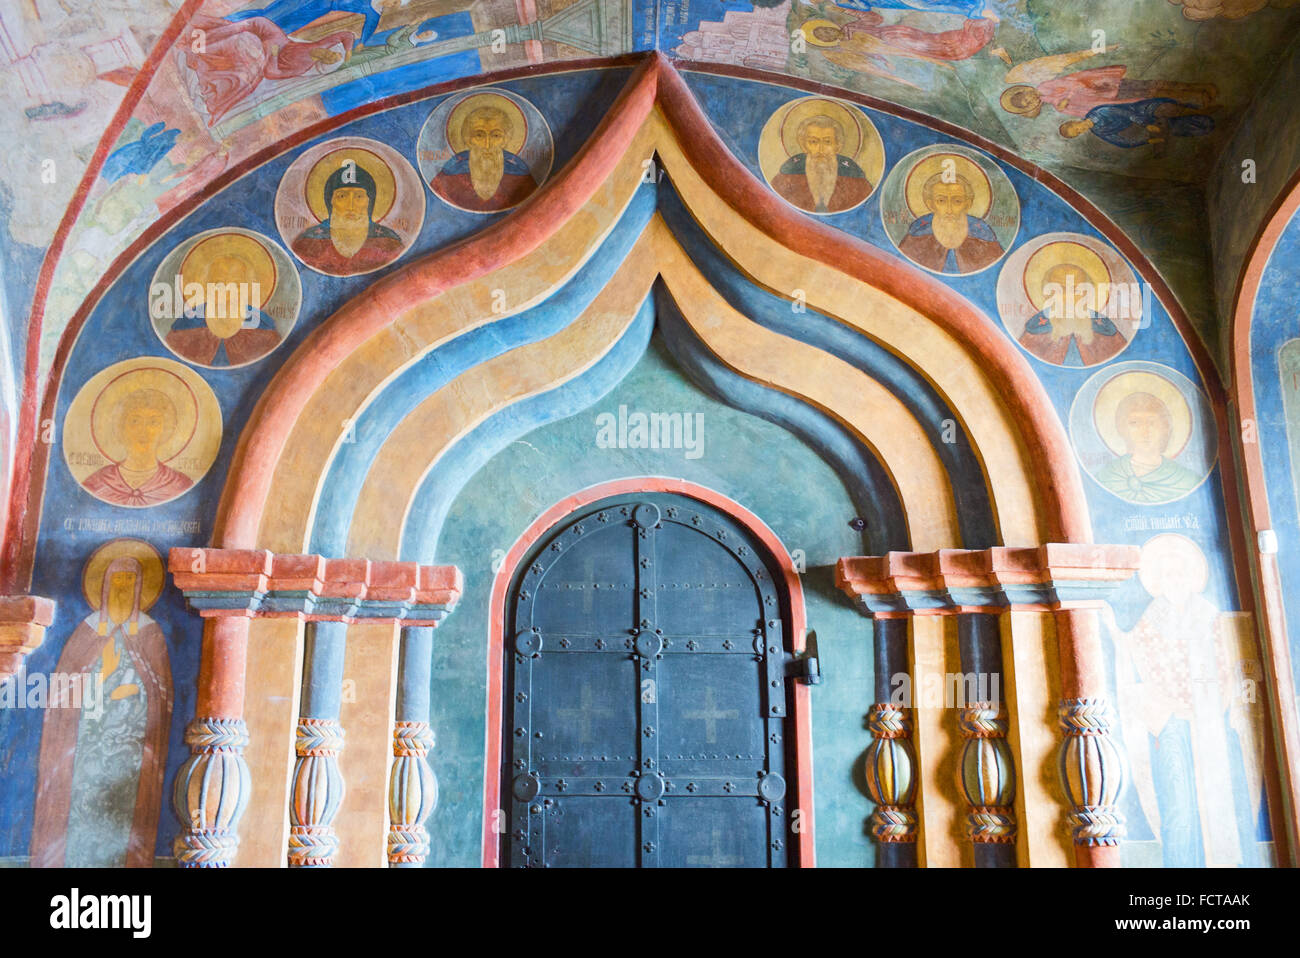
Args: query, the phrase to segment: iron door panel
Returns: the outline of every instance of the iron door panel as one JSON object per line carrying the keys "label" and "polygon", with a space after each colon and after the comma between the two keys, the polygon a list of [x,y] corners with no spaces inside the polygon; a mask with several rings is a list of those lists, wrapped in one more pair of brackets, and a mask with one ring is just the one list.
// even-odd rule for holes
{"label": "iron door panel", "polygon": [[637,809],[629,795],[621,793],[617,796],[569,796],[550,799],[544,810],[544,828],[545,866],[552,867],[635,868],[638,864],[638,842]]}
{"label": "iron door panel", "polygon": [[509,672],[507,787],[510,810],[509,861],[516,866],[783,866],[787,859],[784,838],[785,661],[778,587],[748,531],[717,510],[680,497],[657,495],[605,501],[577,514],[535,547],[515,583]]}
{"label": "iron door panel", "polygon": [[[749,572],[727,548],[729,539],[736,545],[743,545],[714,519],[703,523],[697,528],[689,521],[701,515],[693,512],[684,525],[674,520],[664,521],[656,531],[656,553],[658,558],[659,596],[657,626],[668,636],[690,636],[716,634],[751,635],[759,616],[756,589]],[[720,533],[725,537],[720,541],[715,538]]]}
{"label": "iron door panel", "polygon": [[534,663],[532,676],[533,704],[530,729],[534,758],[533,767],[542,777],[561,776],[580,777],[618,774],[620,778],[630,775],[638,762],[637,665],[626,652],[584,653],[543,651]]}
{"label": "iron door panel", "polygon": [[766,766],[767,754],[759,688],[765,674],[761,663],[753,661],[752,655],[666,654],[660,666],[659,704],[661,761],[666,775],[743,775],[752,781]]}
{"label": "iron door panel", "polygon": [[525,576],[525,587],[534,586],[538,594],[530,624],[549,634],[598,635],[625,637],[635,615],[635,567],[632,532],[625,523],[599,522],[595,518],[576,523],[550,544],[561,548],[540,559],[546,570],[535,584],[528,581],[540,576]]}
{"label": "iron door panel", "polygon": [[661,815],[659,823],[660,867],[731,867],[760,868],[769,866],[770,841],[767,809],[754,798],[708,797],[679,797],[670,802]]}

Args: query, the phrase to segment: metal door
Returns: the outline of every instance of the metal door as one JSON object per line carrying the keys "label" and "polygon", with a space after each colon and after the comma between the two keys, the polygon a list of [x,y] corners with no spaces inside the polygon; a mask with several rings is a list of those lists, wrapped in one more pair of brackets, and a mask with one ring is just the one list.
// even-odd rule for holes
{"label": "metal door", "polygon": [[788,620],[788,597],[764,547],[730,516],[693,499],[660,493],[605,500],[577,511],[542,539],[520,567],[509,600],[503,789],[510,810],[506,850],[512,867],[671,867],[709,866],[781,867],[791,860],[784,807],[788,701],[782,622]]}

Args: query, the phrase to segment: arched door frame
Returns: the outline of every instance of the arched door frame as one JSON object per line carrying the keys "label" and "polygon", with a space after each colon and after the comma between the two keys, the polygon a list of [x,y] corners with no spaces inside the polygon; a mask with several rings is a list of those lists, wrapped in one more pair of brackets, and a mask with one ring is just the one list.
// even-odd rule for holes
{"label": "arched door frame", "polygon": [[[601,483],[569,495],[543,511],[509,549],[492,585],[487,656],[487,697],[485,736],[482,861],[485,867],[499,867],[500,830],[506,824],[501,810],[500,771],[504,744],[501,738],[504,688],[503,651],[507,625],[506,610],[510,587],[523,559],[540,539],[575,511],[597,501],[620,495],[642,493],[671,493],[698,500],[723,512],[748,530],[764,546],[781,572],[790,607],[789,651],[799,653],[805,649],[807,620],[802,584],[786,547],[763,521],[739,503],[707,487],[684,480],[653,476],[637,476]],[[810,688],[797,682],[793,689],[794,708],[791,717],[794,723],[795,789],[791,799],[800,813],[797,837],[798,859],[803,868],[815,865]]]}

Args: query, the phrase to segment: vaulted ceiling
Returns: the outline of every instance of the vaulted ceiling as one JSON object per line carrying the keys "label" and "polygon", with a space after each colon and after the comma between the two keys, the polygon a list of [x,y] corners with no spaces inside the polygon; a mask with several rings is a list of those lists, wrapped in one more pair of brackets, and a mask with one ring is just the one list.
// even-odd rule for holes
{"label": "vaulted ceiling", "polygon": [[263,9],[235,0],[110,0],[84,5],[58,0],[18,0],[0,11],[0,80],[6,148],[0,155],[0,219],[8,220],[4,275],[6,311],[22,352],[24,329],[40,329],[37,366],[47,368],[59,333],[103,272],[150,224],[249,157],[329,118],[431,84],[541,65],[658,49],[680,61],[771,72],[860,93],[973,133],[1055,173],[1124,228],[1162,272],[1213,349],[1215,313],[1232,290],[1216,289],[1209,251],[1218,213],[1206,195],[1219,197],[1247,243],[1285,177],[1234,200],[1214,185],[1253,157],[1229,155],[1243,142],[1270,142],[1251,126],[1287,127],[1285,82],[1269,84],[1287,60],[1300,15],[1294,0],[1094,0],[1085,4],[1046,0],[780,0],[372,0],[275,0]]}

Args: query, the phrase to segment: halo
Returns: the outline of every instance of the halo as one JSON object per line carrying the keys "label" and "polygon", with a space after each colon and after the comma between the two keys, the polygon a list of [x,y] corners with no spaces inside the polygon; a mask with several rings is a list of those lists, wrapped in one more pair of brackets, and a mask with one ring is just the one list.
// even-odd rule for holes
{"label": "halo", "polygon": [[113,455],[120,445],[113,437],[116,430],[115,418],[120,405],[130,394],[143,389],[155,389],[167,395],[176,409],[176,427],[171,437],[158,448],[156,456],[160,462],[168,462],[176,457],[187,447],[194,436],[198,422],[198,402],[190,386],[180,377],[168,370],[156,367],[144,367],[125,372],[111,380],[100,392],[92,405],[90,417],[91,438],[99,452],[112,462],[121,462],[125,457],[125,452]]}
{"label": "halo", "polygon": [[1161,401],[1170,414],[1171,424],[1170,437],[1164,453],[1166,458],[1173,458],[1183,451],[1192,433],[1192,414],[1190,405],[1176,385],[1159,374],[1142,371],[1132,371],[1119,374],[1105,383],[1098,392],[1093,405],[1093,420],[1099,436],[1110,450],[1117,456],[1127,453],[1126,445],[1115,426],[1115,414],[1120,402],[1129,395],[1140,392],[1147,393]]}
{"label": "halo", "polygon": [[929,212],[924,204],[923,189],[930,177],[943,172],[946,159],[953,161],[955,174],[963,177],[971,184],[975,195],[968,214],[983,219],[988,213],[992,204],[992,188],[987,174],[981,166],[965,155],[949,152],[942,152],[928,155],[914,164],[907,174],[904,190],[908,207],[914,217],[919,217]]}
{"label": "halo", "polygon": [[999,99],[1000,104],[1006,111],[1015,115],[1033,118],[1037,117],[1041,111],[1041,96],[1039,106],[1028,110],[1018,108],[1013,105],[1012,100],[1017,93],[1027,89],[1037,94],[1037,90],[1032,85],[1024,84],[1016,84],[1005,89]]}
{"label": "halo", "polygon": [[[259,289],[266,291],[257,307],[264,307],[274,293],[277,276],[276,264],[270,252],[262,243],[250,236],[232,232],[213,235],[199,241],[185,255],[178,270],[184,283],[186,275],[207,277],[207,281],[244,283],[259,283]],[[248,271],[242,276],[213,278],[207,273],[211,263],[221,257],[234,257],[248,265]]]}
{"label": "halo", "polygon": [[[821,47],[832,47],[838,45],[843,35],[843,30],[841,26],[828,19],[820,18],[814,18],[804,22],[799,28],[809,44]],[[840,37],[833,41],[824,41],[815,37],[815,31],[821,27],[830,27],[840,34]]]}
{"label": "halo", "polygon": [[[1208,586],[1209,571],[1208,562],[1203,552],[1193,541],[1182,535],[1174,533],[1162,533],[1147,541],[1142,548],[1138,574],[1139,580],[1148,593],[1155,598],[1169,593],[1167,581],[1171,575],[1182,578],[1189,567],[1195,569],[1190,582],[1181,581],[1178,592],[1201,593]],[[1184,562],[1169,562],[1180,558]]]}
{"label": "halo", "polygon": [[371,219],[376,222],[382,221],[394,204],[396,191],[396,178],[386,161],[374,152],[360,147],[344,147],[327,153],[314,163],[304,181],[304,190],[307,204],[319,223],[328,217],[324,199],[324,186],[328,177],[350,160],[373,177],[376,184],[376,195]]}
{"label": "halo", "polygon": [[827,115],[839,121],[847,141],[841,145],[841,153],[855,159],[861,154],[865,139],[861,118],[844,105],[832,100],[820,98],[806,98],[795,102],[787,111],[781,121],[780,132],[782,145],[788,157],[803,152],[797,140],[797,132],[800,125],[807,118],[819,115]]}
{"label": "halo", "polygon": [[454,153],[461,153],[467,148],[460,132],[464,116],[478,107],[487,106],[502,110],[511,118],[511,132],[505,146],[507,152],[518,154],[527,140],[528,122],[523,110],[511,99],[498,92],[481,92],[468,95],[462,99],[448,112],[445,131],[447,142]]}
{"label": "halo", "polygon": [[123,538],[110,541],[99,546],[87,561],[83,569],[82,580],[83,595],[91,608],[98,610],[101,602],[103,578],[109,564],[116,559],[126,556],[134,558],[141,563],[143,574],[140,604],[140,612],[147,612],[155,603],[162,591],[165,578],[162,559],[156,549],[145,541],[132,538]]}
{"label": "halo", "polygon": [[1023,282],[1026,295],[1037,311],[1042,311],[1047,298],[1042,292],[1045,276],[1054,267],[1065,264],[1075,265],[1084,272],[1096,293],[1094,310],[1102,313],[1108,299],[1111,274],[1102,257],[1093,250],[1078,242],[1057,241],[1045,244],[1027,259],[1023,273]]}

